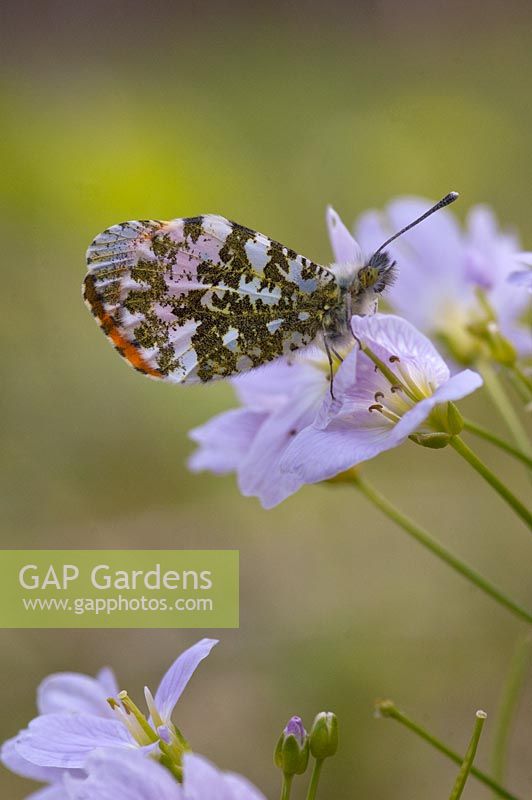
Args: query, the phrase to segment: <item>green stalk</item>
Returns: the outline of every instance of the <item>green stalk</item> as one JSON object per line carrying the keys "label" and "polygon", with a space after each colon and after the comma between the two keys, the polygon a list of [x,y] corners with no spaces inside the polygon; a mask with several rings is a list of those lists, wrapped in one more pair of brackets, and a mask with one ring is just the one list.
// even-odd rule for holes
{"label": "green stalk", "polygon": [[321,771],[323,764],[323,759],[315,761],[308,791],[306,800],[315,800],[319,781],[321,775]]}
{"label": "green stalk", "polygon": [[381,494],[357,474],[350,473],[350,478],[364,495],[369,500],[390,519],[437,557],[498,603],[520,619],[532,625],[532,614],[522,608],[472,568],[444,547],[425,530],[397,509]]}
{"label": "green stalk", "polygon": [[[437,750],[458,765],[462,765],[463,759],[461,755],[447,746],[431,733],[415,722],[408,717],[396,707],[392,701],[391,700],[381,701],[376,705],[376,711],[378,715],[394,719],[428,743]],[[519,800],[516,795],[512,794],[491,777],[487,775],[482,771],[473,766],[470,768],[470,774],[493,791],[498,797],[505,798],[505,800]]]}
{"label": "green stalk", "polygon": [[283,780],[280,798],[280,800],[289,800],[290,797],[293,778],[293,775],[287,775],[283,774]]}
{"label": "green stalk", "polygon": [[511,368],[507,368],[505,373],[513,389],[518,396],[521,403],[526,406],[530,402],[531,396],[529,391],[524,387],[519,379],[516,375]]}
{"label": "green stalk", "polygon": [[482,476],[508,504],[530,529],[532,529],[532,513],[515,496],[478,457],[459,436],[455,435],[450,440],[450,445]]}
{"label": "green stalk", "polygon": [[504,420],[518,447],[525,451],[528,455],[532,455],[532,447],[529,442],[527,432],[522,423],[506,393],[502,384],[497,374],[490,363],[483,361],[476,365],[483,378],[485,387],[498,410]]}
{"label": "green stalk", "polygon": [[524,463],[527,467],[532,468],[532,458],[528,456],[523,452],[505,441],[481,426],[469,420],[464,420],[464,429],[469,432],[487,441],[503,450],[510,455]]}
{"label": "green stalk", "polygon": [[513,374],[520,383],[526,392],[529,400],[532,399],[532,381],[516,362],[509,367],[509,368]]}
{"label": "green stalk", "polygon": [[475,757],[478,744],[484,723],[487,717],[484,711],[478,710],[476,714],[475,724],[471,740],[452,791],[448,800],[459,800],[463,792],[466,783],[473,766],[473,762]]}
{"label": "green stalk", "polygon": [[507,754],[512,722],[516,711],[525,676],[530,663],[532,652],[532,638],[528,634],[518,641],[511,662],[502,697],[495,731],[492,755],[492,769],[494,777],[499,782],[504,779]]}

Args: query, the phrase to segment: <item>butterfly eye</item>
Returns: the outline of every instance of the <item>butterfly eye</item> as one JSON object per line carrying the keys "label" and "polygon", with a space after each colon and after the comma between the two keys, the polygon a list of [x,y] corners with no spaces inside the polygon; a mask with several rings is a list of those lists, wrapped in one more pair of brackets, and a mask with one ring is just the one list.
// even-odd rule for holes
{"label": "butterfly eye", "polygon": [[360,270],[358,274],[358,277],[360,285],[363,289],[367,289],[373,286],[377,281],[379,277],[379,270],[375,267],[367,265]]}

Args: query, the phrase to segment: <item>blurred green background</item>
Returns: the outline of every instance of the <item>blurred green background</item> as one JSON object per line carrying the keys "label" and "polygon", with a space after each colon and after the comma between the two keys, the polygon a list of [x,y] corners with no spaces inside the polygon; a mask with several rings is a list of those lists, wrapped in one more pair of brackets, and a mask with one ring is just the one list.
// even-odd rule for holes
{"label": "blurred green background", "polygon": [[[323,210],[330,201],[348,222],[364,209],[412,192],[436,199],[450,189],[460,190],[459,216],[479,200],[493,204],[503,223],[517,225],[525,247],[532,249],[530,158],[531,114],[530,3],[308,2],[254,4],[157,2],[3,2],[1,183],[3,236],[2,532],[1,547],[238,548],[242,554],[241,630],[220,632],[221,643],[195,677],[179,706],[177,721],[195,747],[222,766],[244,772],[274,799],[279,781],[270,759],[274,742],[290,714],[300,713],[308,724],[319,709],[335,709],[341,724],[341,749],[324,773],[320,799],[368,797],[378,800],[448,797],[457,770],[395,723],[372,719],[373,699],[386,695],[462,752],[478,706],[490,714],[477,762],[489,769],[490,738],[508,662],[523,626],[413,543],[348,488],[307,488],[272,512],[238,495],[234,480],[187,473],[188,430],[234,402],[229,385],[181,389],[144,380],[116,357],[79,298],[86,246],[99,230],[129,218],[168,218],[215,211],[264,232],[317,260],[330,261]],[[408,444],[368,465],[366,474],[393,500],[522,603],[532,605],[529,533],[453,452],[432,452]],[[35,686],[48,672],[66,669],[94,673],[103,663],[115,667],[122,685],[137,696],[145,682],[153,687],[173,657],[203,631],[0,631],[1,739],[14,734],[34,713]],[[512,739],[507,784],[523,797],[532,796],[531,722],[532,681],[528,681]],[[530,488],[522,471],[502,455],[477,447],[524,498]],[[470,416],[503,432],[488,400],[481,393],[462,404]],[[19,800],[35,785],[0,770],[0,795]],[[471,781],[466,797],[481,800],[489,793]]]}

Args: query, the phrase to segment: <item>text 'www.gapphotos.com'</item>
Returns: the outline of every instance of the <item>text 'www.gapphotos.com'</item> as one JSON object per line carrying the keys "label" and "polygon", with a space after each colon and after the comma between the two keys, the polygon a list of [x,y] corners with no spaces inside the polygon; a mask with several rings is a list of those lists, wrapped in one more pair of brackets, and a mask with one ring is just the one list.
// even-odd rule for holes
{"label": "text 'www.gapphotos.com'", "polygon": [[53,612],[72,613],[76,615],[90,614],[99,615],[111,615],[115,613],[134,612],[170,612],[174,613],[201,612],[214,612],[214,602],[212,598],[200,597],[202,598],[182,597],[169,599],[148,597],[127,597],[120,595],[118,597],[104,598],[79,597],[71,599],[54,597],[50,598],[22,598],[22,603],[25,610],[29,612]]}

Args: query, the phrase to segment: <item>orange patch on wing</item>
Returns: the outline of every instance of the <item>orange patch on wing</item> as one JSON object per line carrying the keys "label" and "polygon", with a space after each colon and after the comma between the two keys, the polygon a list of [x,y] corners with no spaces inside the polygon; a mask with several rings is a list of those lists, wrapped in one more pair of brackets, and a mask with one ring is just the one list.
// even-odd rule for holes
{"label": "orange patch on wing", "polygon": [[116,348],[125,359],[137,370],[152,377],[163,378],[162,373],[150,366],[143,358],[139,352],[137,347],[126,339],[121,333],[113,318],[106,312],[96,290],[93,277],[91,274],[86,276],[84,283],[84,297],[94,316],[98,319],[103,330]]}

